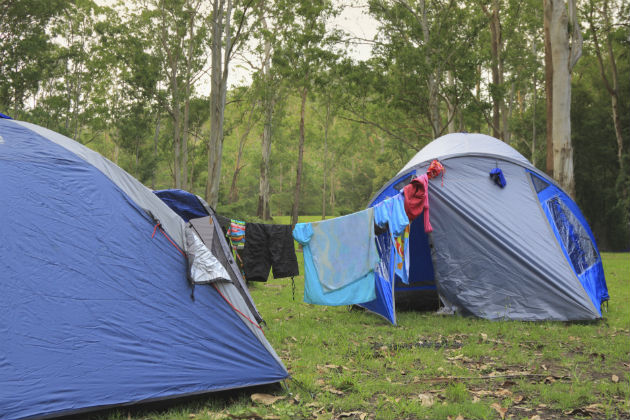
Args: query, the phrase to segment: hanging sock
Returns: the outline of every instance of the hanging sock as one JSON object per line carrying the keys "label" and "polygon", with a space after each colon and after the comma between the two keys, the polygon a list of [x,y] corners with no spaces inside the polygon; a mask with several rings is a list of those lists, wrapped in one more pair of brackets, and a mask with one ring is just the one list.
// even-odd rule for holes
{"label": "hanging sock", "polygon": [[503,188],[507,185],[506,180],[503,173],[501,169],[497,167],[497,168],[492,169],[489,174],[491,179],[493,180],[495,184],[502,188]]}

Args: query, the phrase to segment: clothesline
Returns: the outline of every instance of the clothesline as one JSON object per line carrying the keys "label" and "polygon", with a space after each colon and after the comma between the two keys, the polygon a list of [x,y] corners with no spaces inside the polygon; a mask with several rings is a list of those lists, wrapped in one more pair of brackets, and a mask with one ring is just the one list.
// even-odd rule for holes
{"label": "clothesline", "polygon": [[[321,221],[296,224],[293,233],[294,239],[303,246],[305,277],[304,302],[331,306],[363,304],[376,300],[375,272],[393,284],[396,275],[405,283],[409,283],[409,224],[423,213],[425,233],[431,232],[429,209],[429,179],[444,173],[444,167],[436,160],[431,163],[428,173],[416,177],[397,194],[368,209],[340,217]],[[388,247],[393,255],[388,256],[388,264],[382,264],[383,251],[377,249],[375,237],[375,226],[387,229],[392,246]]]}

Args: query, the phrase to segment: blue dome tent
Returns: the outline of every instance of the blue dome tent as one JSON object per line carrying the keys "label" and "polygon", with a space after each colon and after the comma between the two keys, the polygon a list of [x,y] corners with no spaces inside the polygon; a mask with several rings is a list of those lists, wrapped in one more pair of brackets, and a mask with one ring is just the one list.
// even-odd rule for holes
{"label": "blue dome tent", "polygon": [[[446,310],[492,319],[541,320],[590,320],[602,317],[601,304],[609,299],[601,259],[591,229],[575,202],[548,176],[536,168],[524,157],[506,143],[483,134],[454,133],[438,138],[419,151],[371,200],[369,207],[399,193],[412,178],[425,173],[435,158],[445,166],[443,177],[430,180],[429,195],[432,235],[425,234],[421,216],[413,221],[410,228],[410,253],[409,284],[404,284],[397,278],[393,281],[376,272],[377,299],[362,306],[396,323],[395,300],[397,294],[436,291]],[[384,233],[377,238],[383,264],[388,265],[393,259],[393,248]]]}
{"label": "blue dome tent", "polygon": [[68,138],[44,128],[21,121],[0,118],[0,238],[0,305],[4,310],[0,323],[0,419],[40,418],[79,413],[91,410],[277,382],[288,377],[288,372],[260,329],[257,318],[225,269],[185,222],[146,187],[107,159]]}

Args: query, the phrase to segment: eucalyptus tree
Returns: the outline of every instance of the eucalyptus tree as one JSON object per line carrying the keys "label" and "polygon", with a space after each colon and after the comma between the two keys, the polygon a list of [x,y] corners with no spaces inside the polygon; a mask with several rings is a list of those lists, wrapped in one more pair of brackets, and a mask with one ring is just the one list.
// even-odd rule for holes
{"label": "eucalyptus tree", "polygon": [[58,96],[57,111],[64,122],[60,130],[77,141],[83,141],[81,134],[84,127],[89,129],[98,127],[97,132],[102,131],[107,123],[102,121],[103,116],[107,114],[106,96],[111,78],[111,63],[107,53],[104,53],[97,28],[111,13],[111,8],[99,6],[91,0],[81,0],[69,4],[51,27],[51,32],[55,38],[57,46],[56,55],[58,67],[54,78],[48,81],[52,86],[49,94]]}
{"label": "eucalyptus tree", "polygon": [[258,103],[263,120],[263,130],[261,138],[261,156],[257,213],[257,217],[267,220],[271,218],[270,173],[272,142],[274,135],[274,118],[278,104],[287,94],[282,78],[277,68],[273,66],[272,57],[280,42],[279,31],[282,20],[281,2],[260,2],[256,7],[257,20],[252,29],[253,35],[253,46],[245,53],[249,56],[248,63],[253,71],[251,88],[252,92],[252,99]]}
{"label": "eucalyptus tree", "polygon": [[291,224],[296,225],[300,206],[300,198],[304,156],[306,105],[308,95],[313,87],[318,73],[329,66],[337,59],[337,55],[334,51],[335,47],[340,40],[339,32],[330,29],[328,23],[338,12],[331,0],[317,0],[313,1],[303,0],[298,3],[288,0],[278,0],[277,5],[279,12],[280,43],[273,55],[273,65],[278,67],[281,74],[297,92],[300,98],[300,109],[299,138],[295,188],[291,216]]}
{"label": "eucalyptus tree", "polygon": [[158,160],[156,143],[158,138],[162,111],[160,105],[165,95],[159,92],[159,84],[163,77],[162,66],[163,56],[156,53],[153,47],[154,39],[151,32],[147,30],[148,15],[141,16],[120,8],[110,12],[107,17],[96,25],[96,30],[99,34],[99,52],[110,73],[107,78],[99,81],[100,84],[107,80],[108,95],[107,102],[112,109],[111,138],[117,146],[132,157],[131,162],[119,162],[123,166],[143,182],[150,180],[154,187]]}
{"label": "eucalyptus tree", "polygon": [[250,34],[249,27],[255,20],[255,0],[212,0],[210,14],[208,20],[210,34],[211,76],[210,99],[210,132],[208,150],[208,166],[205,198],[211,206],[216,207],[218,203],[224,134],[224,119],[230,62],[246,42]]}
{"label": "eucalyptus tree", "polygon": [[571,124],[570,120],[571,98],[571,73],[582,53],[582,37],[577,19],[577,9],[575,0],[544,0],[544,15],[546,42],[547,48],[545,54],[551,58],[546,60],[546,66],[551,65],[551,91],[546,93],[551,95],[551,107],[547,109],[547,118],[551,120],[551,133],[552,147],[547,149],[547,170],[553,173],[553,177],[571,196],[575,196],[575,189],[573,159],[573,150],[571,142]]}
{"label": "eucalyptus tree", "polygon": [[54,57],[55,46],[48,30],[50,25],[58,15],[64,12],[67,2],[60,0],[43,1],[33,0],[2,0],[0,4],[0,102],[1,112],[11,114],[18,119],[24,110],[25,101],[37,93],[43,80],[49,77],[51,69],[55,64]]}
{"label": "eucalyptus tree", "polygon": [[207,34],[206,17],[202,8],[203,1],[199,0],[147,0],[139,17],[147,24],[146,29],[151,30],[157,47],[156,54],[164,57],[162,70],[168,87],[169,100],[162,104],[172,119],[173,125],[173,146],[174,182],[176,188],[188,188],[188,140],[190,99],[194,93],[194,84],[201,74],[205,60],[204,42]]}
{"label": "eucalyptus tree", "polygon": [[617,143],[617,155],[620,171],[624,170],[623,159],[624,145],[619,107],[619,73],[617,67],[617,61],[616,54],[613,47],[614,43],[613,37],[623,34],[615,30],[615,23],[612,16],[619,16],[621,11],[621,6],[617,1],[605,0],[600,1],[590,0],[585,11],[586,18],[589,24],[589,30],[588,32],[591,37],[590,41],[595,51],[601,77],[607,92],[609,93],[611,100],[612,121],[613,121]]}
{"label": "eucalyptus tree", "polygon": [[[378,113],[381,109],[379,118],[366,118],[361,115],[358,119],[377,125],[389,135],[415,149],[429,140],[444,134],[455,119],[460,119],[458,126],[463,127],[462,109],[473,100],[471,93],[476,81],[477,69],[481,62],[479,47],[475,43],[481,32],[485,21],[478,13],[471,13],[465,5],[458,1],[423,0],[370,0],[369,5],[371,14],[380,23],[373,51],[374,58],[365,65],[373,71],[374,99],[366,98],[368,104],[373,103]],[[445,118],[443,105],[449,109]]]}

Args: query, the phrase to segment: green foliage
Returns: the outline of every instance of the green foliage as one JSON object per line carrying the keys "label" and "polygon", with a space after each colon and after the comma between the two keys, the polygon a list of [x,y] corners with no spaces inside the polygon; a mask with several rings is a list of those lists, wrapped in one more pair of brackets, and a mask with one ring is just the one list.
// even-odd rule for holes
{"label": "green foliage", "polygon": [[[329,1],[299,2],[276,0],[272,2],[234,2],[235,51],[240,48],[252,68],[252,82],[228,91],[218,207],[245,216],[257,215],[261,173],[261,140],[265,124],[271,127],[270,204],[272,216],[288,214],[292,210],[296,180],[300,113],[300,89],[309,89],[305,112],[304,172],[300,192],[300,214],[340,215],[359,210],[417,151],[436,136],[451,131],[490,133],[493,101],[505,100],[512,145],[540,168],[545,167],[546,147],[545,95],[543,77],[542,11],[538,1],[501,0],[497,4],[501,27],[504,83],[490,84],[491,57],[488,2],[397,1],[371,0],[366,9],[377,27],[371,58],[359,62],[348,53],[351,38],[329,24],[342,10]],[[95,149],[154,188],[175,187],[177,132],[188,148],[187,169],[188,189],[203,196],[208,179],[208,147],[211,130],[207,84],[196,83],[187,91],[188,81],[202,80],[209,63],[209,8],[195,0],[131,1],[103,7],[90,0],[60,1],[6,0],[0,8],[0,111],[53,129]],[[572,128],[577,201],[594,231],[600,249],[622,250],[630,248],[630,102],[625,92],[630,92],[628,26],[606,24],[602,0],[592,0],[578,11],[583,22],[592,6],[594,28],[582,24],[585,41],[583,55],[573,72]],[[624,170],[619,167],[609,95],[595,56],[593,29],[598,31],[602,48],[610,41],[619,74],[619,112],[624,143]],[[608,0],[611,12],[621,23],[628,20],[630,7],[618,1]],[[603,71],[610,81],[611,66],[605,59]],[[190,112],[188,126],[182,117],[188,103]],[[241,142],[243,146],[239,168],[236,164]]]}

